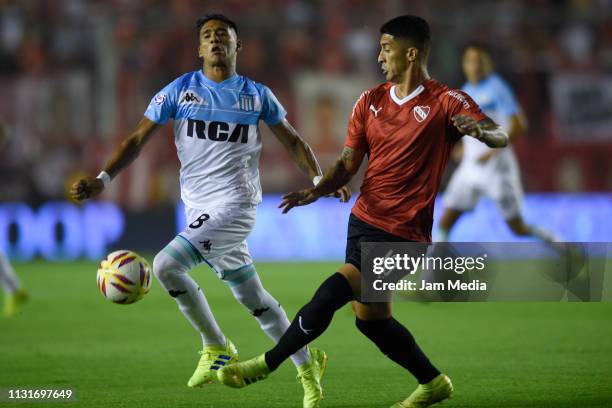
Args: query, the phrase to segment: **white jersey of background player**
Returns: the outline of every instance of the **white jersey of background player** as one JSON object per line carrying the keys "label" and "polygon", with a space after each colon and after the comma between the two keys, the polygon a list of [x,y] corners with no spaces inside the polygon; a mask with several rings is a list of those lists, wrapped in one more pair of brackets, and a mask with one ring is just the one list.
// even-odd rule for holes
{"label": "white jersey of background player", "polygon": [[[522,207],[523,193],[518,165],[512,146],[502,149],[491,149],[472,138],[463,139],[463,154],[461,162],[452,177],[444,195],[444,204],[446,208],[440,222],[438,240],[447,241],[452,228],[463,213],[472,210],[482,196],[488,196],[496,203],[508,225],[515,234],[521,236],[533,236],[549,243],[557,240],[552,234],[539,227],[526,224],[522,217]],[[473,44],[466,47],[463,56],[463,68],[467,81],[462,90],[469,94],[481,108],[483,112],[506,130],[512,143],[526,128],[526,122],[512,91],[503,79],[493,72],[493,67],[490,55],[482,45]]]}
{"label": "white jersey of background player", "polygon": [[[194,387],[216,380],[216,370],[237,358],[237,351],[218,326],[202,291],[187,272],[200,263],[207,263],[229,287],[235,298],[251,312],[267,335],[277,342],[289,325],[286,314],[275,299],[263,288],[248,250],[246,239],[255,224],[256,206],[262,199],[258,167],[262,141],[258,128],[259,120],[264,121],[287,150],[294,162],[314,181],[322,173],[311,150],[285,119],[286,112],[268,88],[236,73],[236,55],[241,46],[234,23],[223,15],[208,15],[198,20],[199,55],[204,60],[203,69],[180,76],[154,96],[135,132],[121,145],[98,178],[84,178],[73,185],[71,195],[78,200],[93,197],[101,192],[105,185],[134,159],[155,129],[172,119],[176,146],[181,165],[180,174],[181,196],[184,203],[188,226],[155,257],[153,269],[161,284],[176,301],[180,310],[202,336],[204,347],[202,358],[187,385]],[[319,366],[326,357],[319,349],[302,349],[291,357],[298,369],[305,393],[304,407],[316,407],[321,397]],[[348,200],[348,190],[343,188],[336,193],[344,201]]]}
{"label": "white jersey of background player", "polygon": [[[3,311],[3,315],[6,317],[11,317],[15,315],[20,311],[22,306],[27,300],[28,296],[20,281],[16,275],[5,253],[4,253],[0,247],[0,285],[2,288],[5,295]],[[7,139],[6,129],[0,120],[0,150]]]}

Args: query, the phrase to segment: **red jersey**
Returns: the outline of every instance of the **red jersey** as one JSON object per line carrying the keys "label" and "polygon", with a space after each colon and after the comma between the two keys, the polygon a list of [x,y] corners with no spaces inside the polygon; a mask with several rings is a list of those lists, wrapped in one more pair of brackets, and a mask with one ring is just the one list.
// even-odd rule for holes
{"label": "red jersey", "polygon": [[358,218],[391,234],[413,241],[430,242],[433,219],[434,201],[438,192],[444,169],[453,146],[462,136],[452,123],[451,117],[459,114],[468,115],[479,121],[486,118],[476,103],[465,93],[459,90],[453,90],[434,80],[427,80],[411,94],[400,100],[396,95],[393,84],[385,83],[363,93],[355,104],[349,123],[345,145],[349,148],[366,150],[369,159],[360,194],[351,212]]}

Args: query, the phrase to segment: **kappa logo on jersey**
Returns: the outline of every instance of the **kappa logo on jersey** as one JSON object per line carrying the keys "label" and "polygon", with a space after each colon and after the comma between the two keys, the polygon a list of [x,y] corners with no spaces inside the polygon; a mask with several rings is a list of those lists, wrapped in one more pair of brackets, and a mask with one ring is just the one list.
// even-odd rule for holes
{"label": "kappa logo on jersey", "polygon": [[377,117],[378,111],[379,113],[382,109],[382,107],[381,107],[377,109],[372,105],[370,105],[370,109],[373,113],[374,111],[374,116]]}
{"label": "kappa logo on jersey", "polygon": [[205,251],[209,254],[212,248],[212,244],[210,240],[206,240],[204,241],[199,241],[200,244],[202,244],[203,251]]}
{"label": "kappa logo on jersey", "polygon": [[254,96],[249,94],[239,94],[239,106],[241,110],[248,111],[254,111],[254,104],[255,106]]}
{"label": "kappa logo on jersey", "polygon": [[249,126],[245,124],[229,124],[225,122],[212,121],[208,122],[200,120],[188,119],[187,132],[187,137],[194,137],[194,132],[197,139],[206,139],[219,142],[233,142],[248,143],[248,136]]}
{"label": "kappa logo on jersey", "polygon": [[413,108],[413,112],[415,119],[419,122],[423,122],[427,117],[430,111],[430,107],[428,106],[416,106]]}
{"label": "kappa logo on jersey", "polygon": [[183,93],[180,99],[180,103],[194,103],[199,104],[206,103],[202,97],[195,92],[191,91],[190,91]]}

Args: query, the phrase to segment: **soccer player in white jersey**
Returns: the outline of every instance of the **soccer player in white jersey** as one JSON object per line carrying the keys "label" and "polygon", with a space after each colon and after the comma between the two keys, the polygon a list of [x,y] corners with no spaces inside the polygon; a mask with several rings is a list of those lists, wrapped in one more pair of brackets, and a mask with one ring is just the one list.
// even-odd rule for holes
{"label": "soccer player in white jersey", "polygon": [[[176,301],[180,310],[202,336],[204,348],[198,365],[187,386],[197,387],[215,380],[219,368],[237,359],[237,351],[231,341],[225,337],[214,317],[202,291],[188,273],[190,269],[203,262],[209,265],[228,286],[236,299],[248,309],[268,336],[277,342],[289,325],[287,316],[276,300],[263,288],[248,250],[246,239],[255,224],[256,206],[262,200],[258,166],[262,140],[257,125],[262,119],[286,149],[292,160],[316,183],[322,173],[312,151],[285,118],[286,112],[268,88],[236,73],[236,56],[241,47],[235,23],[221,14],[206,15],[198,20],[199,55],[203,60],[203,69],[185,74],[172,82],[154,96],[137,128],[119,147],[98,177],[81,179],[72,186],[71,194],[74,199],[81,200],[97,196],[117,174],[132,162],[157,128],[172,118],[176,145],[181,165],[180,175],[181,197],[184,203],[188,226],[180,233],[155,257],[153,265],[154,272],[161,284]],[[304,407],[317,407],[322,396],[320,380],[326,365],[326,356],[321,350],[303,348],[292,356],[304,389]],[[342,201],[348,201],[350,192],[345,187],[335,193]]]}
{"label": "soccer player in white jersey", "polygon": [[[438,241],[447,241],[451,230],[458,220],[464,213],[473,209],[482,196],[488,196],[497,204],[508,226],[517,236],[532,236],[550,244],[560,239],[542,228],[524,223],[522,215],[522,205],[523,193],[517,160],[511,145],[504,149],[491,149],[484,144],[470,138],[463,138],[463,156],[461,162],[450,181],[444,196],[444,204],[446,208],[440,222],[438,234]],[[463,55],[463,70],[467,80],[462,90],[469,94],[481,108],[483,112],[506,130],[511,143],[526,130],[526,120],[508,84],[494,72],[490,54],[482,44],[470,44],[465,49]]]}
{"label": "soccer player in white jersey", "polygon": [[[3,313],[4,317],[11,317],[19,313],[23,305],[27,301],[28,297],[27,292],[16,275],[5,253],[4,253],[0,247],[0,284],[5,294]],[[0,150],[7,139],[6,130],[2,122],[0,120]]]}

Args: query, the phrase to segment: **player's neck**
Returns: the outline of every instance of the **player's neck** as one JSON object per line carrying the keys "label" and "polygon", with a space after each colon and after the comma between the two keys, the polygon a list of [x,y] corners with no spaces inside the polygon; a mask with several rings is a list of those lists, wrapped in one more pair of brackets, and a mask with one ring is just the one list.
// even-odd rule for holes
{"label": "player's neck", "polygon": [[418,67],[420,68],[412,70],[410,67],[405,76],[404,80],[396,84],[395,91],[397,97],[401,99],[412,93],[417,87],[430,78],[426,68],[424,67]]}
{"label": "player's neck", "polygon": [[215,82],[220,83],[236,74],[235,66],[226,67],[216,66],[209,66],[203,65],[203,71],[204,75],[209,79]]}

